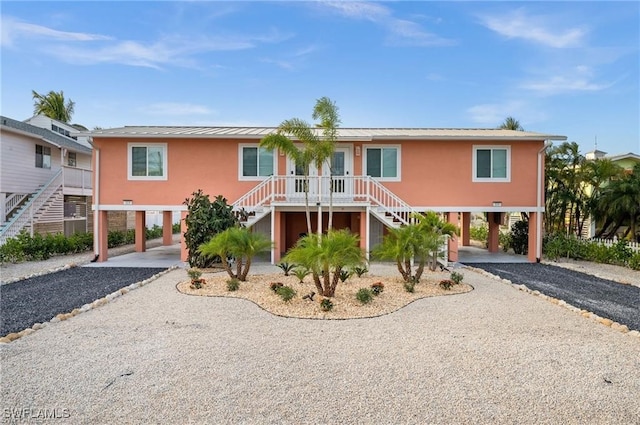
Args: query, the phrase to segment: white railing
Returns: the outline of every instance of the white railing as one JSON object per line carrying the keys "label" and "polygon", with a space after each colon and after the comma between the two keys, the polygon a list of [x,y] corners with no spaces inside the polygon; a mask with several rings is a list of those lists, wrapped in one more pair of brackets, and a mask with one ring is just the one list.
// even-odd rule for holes
{"label": "white railing", "polygon": [[92,171],[90,170],[66,166],[63,166],[63,187],[76,188],[91,191],[92,187]]}
{"label": "white railing", "polygon": [[[612,247],[620,241],[619,239],[607,239],[593,238],[591,239],[583,239],[584,241],[603,245],[607,247]],[[640,252],[640,243],[634,242],[626,241],[626,246],[633,251],[637,253]]]}
{"label": "white railing", "polygon": [[28,194],[13,193],[5,198],[5,201],[3,207],[4,214],[1,216],[8,217],[19,204],[30,195]]}
{"label": "white railing", "polygon": [[411,215],[415,210],[386,187],[374,179],[368,176],[314,176],[308,177],[290,175],[286,176],[272,176],[260,183],[232,204],[234,208],[252,211],[262,206],[269,206],[272,202],[281,203],[304,203],[305,188],[308,188],[309,203],[314,204],[318,202],[325,204],[332,198],[334,204],[349,203],[365,203],[380,208],[382,215],[386,215],[392,221],[403,224],[409,224],[412,219]]}
{"label": "white railing", "polygon": [[30,224],[31,232],[33,234],[33,222],[34,216],[47,201],[62,185],[62,168],[42,187],[38,190],[25,206],[25,208],[18,214],[14,216],[0,232],[0,245],[5,243],[6,239],[14,237],[26,226]]}

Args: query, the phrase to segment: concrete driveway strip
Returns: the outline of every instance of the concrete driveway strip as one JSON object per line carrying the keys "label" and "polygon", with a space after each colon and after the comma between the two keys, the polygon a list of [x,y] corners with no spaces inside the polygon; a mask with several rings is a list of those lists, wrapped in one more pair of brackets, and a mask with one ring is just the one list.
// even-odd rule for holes
{"label": "concrete driveway strip", "polygon": [[304,320],[276,317],[245,300],[188,296],[177,293],[175,283],[187,278],[185,270],[176,270],[108,304],[1,346],[3,420],[12,424],[21,415],[52,412],[65,417],[59,423],[125,423],[414,424],[559,424],[635,424],[640,420],[640,340],[584,318],[568,310],[471,271],[465,271],[466,280],[477,288],[469,294],[422,299],[395,313],[372,319],[337,321]]}

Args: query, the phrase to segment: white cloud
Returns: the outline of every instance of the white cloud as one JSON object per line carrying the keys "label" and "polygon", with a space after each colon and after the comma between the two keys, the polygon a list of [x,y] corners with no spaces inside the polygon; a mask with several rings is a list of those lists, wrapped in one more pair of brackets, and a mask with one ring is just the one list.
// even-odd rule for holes
{"label": "white cloud", "polygon": [[511,116],[519,120],[521,124],[525,127],[529,124],[546,120],[546,115],[541,109],[521,100],[516,101],[507,101],[500,103],[491,103],[475,105],[466,110],[472,121],[484,127],[492,128],[496,128],[504,121],[506,117]]}
{"label": "white cloud", "polygon": [[552,22],[551,18],[540,16],[527,15],[523,9],[518,9],[511,12],[503,14],[491,16],[487,15],[480,17],[482,24],[493,31],[506,37],[523,39],[554,48],[559,48],[576,47],[581,45],[587,32],[584,28],[567,28],[566,23],[562,21]]}
{"label": "white cloud", "polygon": [[520,85],[521,88],[532,91],[543,96],[550,96],[564,93],[577,92],[591,92],[600,91],[611,87],[614,83],[610,82],[606,83],[599,83],[594,81],[593,72],[590,67],[579,65],[561,75],[553,75],[537,80],[533,80],[525,82]]}
{"label": "white cloud", "polygon": [[[277,43],[290,38],[291,34],[283,34],[273,28],[262,34],[250,35],[227,35],[188,37],[173,35],[166,36],[156,41],[116,40],[111,37],[102,35],[59,31],[39,25],[18,22],[9,18],[2,18],[2,44],[11,45],[21,39],[34,38],[43,39],[32,48],[42,50],[45,54],[52,55],[61,60],[74,64],[84,64],[115,63],[133,66],[160,68],[166,65],[193,67],[196,63],[194,56],[208,52],[241,50],[254,48],[261,44]],[[84,44],[80,46],[73,41],[91,42],[91,45]]]}
{"label": "white cloud", "polygon": [[143,108],[140,108],[140,112],[152,115],[167,115],[174,116],[178,115],[182,116],[197,115],[207,115],[216,113],[217,112],[203,105],[201,105],[186,103],[161,102],[148,105]]}
{"label": "white cloud", "polygon": [[23,38],[42,39],[49,40],[85,42],[86,41],[111,40],[112,38],[108,36],[96,34],[77,32],[73,32],[61,31],[39,25],[19,21],[10,17],[2,17],[0,22],[2,27],[1,38],[1,44],[4,46],[12,46],[16,40]]}
{"label": "white cloud", "polygon": [[389,43],[393,44],[425,46],[442,45],[448,45],[455,44],[453,40],[443,38],[437,35],[424,30],[418,23],[408,20],[394,17],[392,10],[378,3],[345,1],[339,2],[330,1],[320,3],[342,15],[349,18],[369,21],[386,29],[389,34]]}

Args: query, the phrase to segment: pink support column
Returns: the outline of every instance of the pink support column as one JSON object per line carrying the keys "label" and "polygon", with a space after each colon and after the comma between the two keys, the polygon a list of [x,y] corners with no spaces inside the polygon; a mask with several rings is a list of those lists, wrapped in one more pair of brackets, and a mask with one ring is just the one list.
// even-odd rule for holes
{"label": "pink support column", "polygon": [[488,229],[488,252],[499,252],[499,225],[500,217],[501,213],[494,213],[490,212],[488,215],[489,226]]}
{"label": "pink support column", "polygon": [[180,223],[181,229],[180,242],[181,252],[180,257],[182,262],[188,262],[188,250],[184,236],[184,235],[187,230],[186,220],[185,220],[188,213],[187,211],[181,211],[181,218]]}
{"label": "pink support column", "polygon": [[461,215],[462,217],[460,241],[463,246],[470,246],[470,235],[471,213],[469,212],[463,212]]}
{"label": "pink support column", "polygon": [[98,251],[99,255],[98,262],[104,262],[108,260],[108,211],[99,211],[97,215],[98,221]]}
{"label": "pink support column", "polygon": [[[449,261],[458,261],[458,236],[454,235],[454,236],[450,237],[448,247],[448,257]],[[459,223],[458,212],[448,212],[447,217],[448,222],[458,227]]]}
{"label": "pink support column", "polygon": [[537,250],[538,246],[537,241],[538,234],[537,223],[537,213],[532,212],[529,214],[528,227],[528,252],[527,256],[529,262],[536,262],[538,257]]}
{"label": "pink support column", "polygon": [[135,252],[146,252],[146,211],[135,211]]}
{"label": "pink support column", "polygon": [[163,245],[168,246],[172,245],[173,241],[173,225],[172,220],[173,216],[172,211],[163,211]]}
{"label": "pink support column", "polygon": [[274,264],[280,263],[281,258],[281,254],[283,251],[284,244],[283,237],[281,230],[281,225],[282,213],[279,211],[274,211],[274,225],[272,230],[274,245],[272,248],[274,250],[273,254]]}

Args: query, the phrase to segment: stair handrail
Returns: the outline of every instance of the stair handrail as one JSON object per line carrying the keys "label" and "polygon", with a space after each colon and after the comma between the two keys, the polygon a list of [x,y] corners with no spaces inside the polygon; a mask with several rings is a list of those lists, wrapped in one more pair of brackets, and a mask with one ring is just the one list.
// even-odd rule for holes
{"label": "stair handrail", "polygon": [[4,228],[0,232],[0,244],[3,244],[7,238],[17,235],[31,218],[32,216],[31,211],[38,211],[44,204],[62,185],[62,169],[59,169],[57,173],[39,189],[25,205],[24,209],[9,220]]}
{"label": "stair handrail", "polygon": [[10,216],[13,211],[18,207],[23,200],[27,198],[31,194],[17,193],[13,193],[6,197],[4,204],[4,210],[5,214],[4,217]]}
{"label": "stair handrail", "polygon": [[273,195],[273,188],[274,176],[270,176],[261,182],[234,202],[231,204],[235,208],[254,208],[264,204],[272,199]]}
{"label": "stair handrail", "polygon": [[378,206],[383,208],[384,212],[388,212],[391,216],[395,218],[403,224],[409,224],[413,221],[412,214],[418,212],[414,208],[400,198],[388,188],[370,176],[367,177],[369,183],[367,193],[368,200],[374,203]]}

